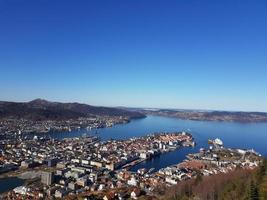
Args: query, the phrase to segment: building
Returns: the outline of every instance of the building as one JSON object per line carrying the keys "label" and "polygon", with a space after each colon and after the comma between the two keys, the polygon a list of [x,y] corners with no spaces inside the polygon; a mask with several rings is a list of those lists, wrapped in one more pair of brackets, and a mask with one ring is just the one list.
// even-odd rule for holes
{"label": "building", "polygon": [[141,190],[137,188],[135,188],[131,193],[131,198],[136,199],[141,195]]}
{"label": "building", "polygon": [[77,184],[73,182],[69,182],[71,183],[68,183],[68,188],[72,190],[76,190],[77,188]]}
{"label": "building", "polygon": [[138,183],[135,177],[133,177],[129,180],[128,180],[127,184],[128,182],[128,185],[134,186],[137,186]]}
{"label": "building", "polygon": [[82,177],[76,180],[78,181],[77,182],[76,181],[77,185],[84,187],[87,186],[90,182],[87,176],[83,176],[85,177]]}
{"label": "building", "polygon": [[55,198],[62,198],[68,194],[69,192],[69,190],[67,190],[60,188],[62,189],[59,189],[55,191],[55,196],[54,194]]}
{"label": "building", "polygon": [[42,172],[41,178],[41,182],[46,185],[50,185],[53,184],[54,180],[54,173],[52,172]]}
{"label": "building", "polygon": [[57,165],[57,161],[59,161],[55,158],[51,158],[53,159],[49,159],[47,162],[48,167],[53,167]]}
{"label": "building", "polygon": [[112,171],[116,170],[115,169],[114,163],[106,163],[105,167],[110,170]]}
{"label": "building", "polygon": [[95,166],[99,168],[103,167],[103,163],[100,161],[92,160],[91,162],[90,160],[90,165],[93,166]]}

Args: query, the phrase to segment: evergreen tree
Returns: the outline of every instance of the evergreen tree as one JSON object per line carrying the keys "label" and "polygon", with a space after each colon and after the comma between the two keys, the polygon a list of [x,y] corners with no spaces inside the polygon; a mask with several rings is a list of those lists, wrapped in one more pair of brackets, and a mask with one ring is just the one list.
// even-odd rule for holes
{"label": "evergreen tree", "polygon": [[196,185],[202,181],[202,175],[200,171],[197,171],[197,175],[194,183],[196,184],[194,185]]}
{"label": "evergreen tree", "polygon": [[259,196],[257,187],[256,186],[253,181],[251,181],[250,188],[250,200],[259,200]]}
{"label": "evergreen tree", "polygon": [[264,175],[261,182],[259,192],[260,199],[265,200],[267,199],[267,175]]}

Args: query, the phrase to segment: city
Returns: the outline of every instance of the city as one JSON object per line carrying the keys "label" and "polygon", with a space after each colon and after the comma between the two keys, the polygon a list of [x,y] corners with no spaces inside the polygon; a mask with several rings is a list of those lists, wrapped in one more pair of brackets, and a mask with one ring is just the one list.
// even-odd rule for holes
{"label": "city", "polygon": [[131,171],[131,167],[136,164],[171,151],[179,151],[179,148],[191,148],[196,144],[191,134],[184,132],[174,132],[172,133],[157,133],[148,135],[143,137],[131,138],[128,140],[116,140],[102,141],[96,136],[89,136],[85,135],[78,138],[72,138],[60,140],[43,138],[36,136],[32,139],[17,138],[12,140],[1,141],[1,175],[4,171],[10,176],[30,177],[29,182],[26,186],[20,186],[2,195],[2,199],[19,199],[25,197],[32,199],[62,198],[103,199],[126,199],[131,198],[136,199],[141,196],[159,198],[160,196],[157,192],[158,188],[170,187],[183,180],[194,179],[200,174],[204,176],[210,176],[214,174],[227,173],[234,170],[238,167],[246,169],[253,169],[259,166],[262,157],[256,152],[251,150],[231,149],[223,147],[223,142],[219,139],[210,142],[210,149],[200,149],[199,153],[188,155],[186,160],[180,163],[158,170],[141,168],[136,172]]}
{"label": "city", "polygon": [[34,133],[43,134],[51,132],[59,132],[84,129],[89,129],[89,130],[107,127],[111,127],[117,124],[129,123],[129,118],[121,116],[120,117],[112,116],[102,117],[104,116],[95,116],[97,117],[83,118],[81,117],[76,119],[60,120],[48,120],[36,121],[25,119],[13,119],[11,118],[0,120],[0,137],[4,139],[15,137],[19,138],[22,132],[26,135],[33,135]]}
{"label": "city", "polygon": [[267,66],[267,0],[262,0],[200,0],[74,0],[0,0],[0,200],[267,200]]}

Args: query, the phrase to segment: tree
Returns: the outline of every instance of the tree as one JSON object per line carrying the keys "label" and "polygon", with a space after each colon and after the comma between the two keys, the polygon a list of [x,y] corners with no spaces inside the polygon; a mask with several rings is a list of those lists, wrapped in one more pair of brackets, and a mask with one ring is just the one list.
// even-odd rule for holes
{"label": "tree", "polygon": [[250,192],[249,199],[252,200],[259,200],[259,196],[257,187],[256,186],[253,181],[251,181],[250,186]]}
{"label": "tree", "polygon": [[197,171],[197,173],[195,181],[195,185],[199,184],[202,180],[202,175],[200,171]]}
{"label": "tree", "polygon": [[265,200],[267,199],[267,175],[264,175],[261,182],[259,192],[260,199]]}

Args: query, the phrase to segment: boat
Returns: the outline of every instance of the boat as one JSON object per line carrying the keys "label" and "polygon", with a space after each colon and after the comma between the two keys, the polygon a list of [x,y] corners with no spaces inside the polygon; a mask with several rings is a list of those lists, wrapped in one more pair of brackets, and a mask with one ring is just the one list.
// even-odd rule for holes
{"label": "boat", "polygon": [[209,139],[208,142],[208,144],[213,144],[213,140]]}
{"label": "boat", "polygon": [[208,144],[210,144],[218,146],[223,146],[223,141],[221,139],[217,138],[215,140],[211,140],[211,139],[208,140]]}

